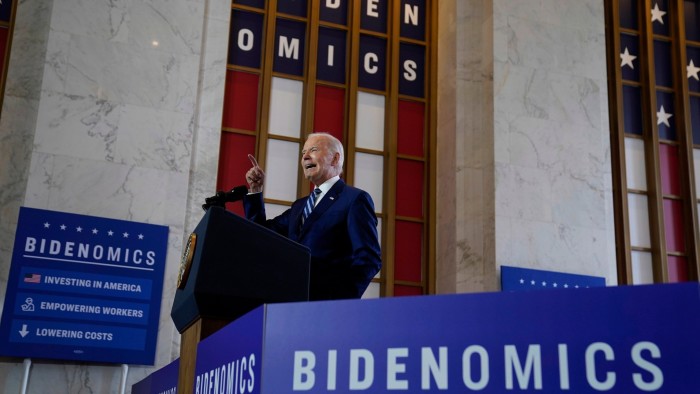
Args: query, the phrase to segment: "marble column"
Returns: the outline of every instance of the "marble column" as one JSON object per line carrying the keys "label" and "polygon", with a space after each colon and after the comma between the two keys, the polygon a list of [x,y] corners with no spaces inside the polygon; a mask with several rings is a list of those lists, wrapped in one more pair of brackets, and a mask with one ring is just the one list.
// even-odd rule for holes
{"label": "marble column", "polygon": [[[183,241],[202,216],[201,201],[215,189],[230,14],[230,0],[120,0],[108,2],[88,0],[19,0],[0,129],[0,289],[5,290],[19,206],[23,206],[164,225],[170,228],[157,346],[155,367],[131,366],[127,387],[179,356],[179,335],[169,316]],[[38,362],[33,365],[29,385],[29,393],[118,393],[122,366]],[[0,365],[0,392],[18,392],[22,374],[21,360],[4,359]]]}
{"label": "marble column", "polygon": [[515,2],[504,0],[467,0],[455,2],[441,2],[439,37],[438,194],[441,198],[438,220],[437,288],[440,293],[499,290],[499,266],[508,265],[606,277],[608,285],[616,285],[605,50],[604,4],[599,0],[532,0]]}

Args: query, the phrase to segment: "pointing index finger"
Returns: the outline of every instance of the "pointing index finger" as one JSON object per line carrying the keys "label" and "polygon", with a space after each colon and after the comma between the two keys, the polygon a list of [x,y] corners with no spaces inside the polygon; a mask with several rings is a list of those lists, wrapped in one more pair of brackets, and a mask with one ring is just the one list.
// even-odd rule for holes
{"label": "pointing index finger", "polygon": [[254,156],[250,154],[248,154],[248,157],[254,167],[259,167],[258,163]]}

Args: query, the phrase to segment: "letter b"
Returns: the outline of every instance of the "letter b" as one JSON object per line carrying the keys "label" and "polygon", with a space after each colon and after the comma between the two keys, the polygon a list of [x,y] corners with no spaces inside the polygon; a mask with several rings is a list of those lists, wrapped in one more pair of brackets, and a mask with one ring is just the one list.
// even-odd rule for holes
{"label": "letter b", "polygon": [[313,370],[315,366],[316,360],[314,353],[310,351],[295,351],[294,358],[293,385],[293,391],[310,390],[314,387],[315,381],[315,374]]}

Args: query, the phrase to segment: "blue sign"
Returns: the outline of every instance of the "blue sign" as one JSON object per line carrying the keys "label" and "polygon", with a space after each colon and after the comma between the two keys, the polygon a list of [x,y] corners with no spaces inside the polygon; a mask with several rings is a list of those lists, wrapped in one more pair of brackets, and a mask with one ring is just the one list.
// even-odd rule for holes
{"label": "blue sign", "polygon": [[360,19],[361,29],[365,30],[369,30],[381,33],[387,33],[388,5],[388,0],[367,0],[361,2],[361,15]]}
{"label": "blue sign", "polygon": [[400,34],[402,38],[408,38],[423,41],[425,38],[425,29],[426,11],[425,0],[402,0],[401,5],[401,15]]}
{"label": "blue sign", "polygon": [[261,379],[264,307],[261,306],[198,343],[194,387],[193,393],[244,393],[257,394],[261,393]]}
{"label": "blue sign", "polygon": [[424,98],[424,90],[425,83],[424,79],[425,71],[425,46],[419,45],[400,43],[400,50],[399,61],[401,65],[401,76],[399,84],[399,93],[403,95],[408,95],[421,98]]}
{"label": "blue sign", "polygon": [[162,226],[22,207],[20,211],[0,330],[0,355],[9,356],[149,365],[154,361],[169,228]]}
{"label": "blue sign", "polygon": [[244,316],[199,344],[194,394],[230,392],[274,394],[297,392],[320,394],[355,392],[373,394],[392,392],[421,393],[609,393],[700,393],[700,381],[694,377],[700,366],[700,283],[564,289],[526,292],[508,292],[277,304],[266,305]]}
{"label": "blue sign", "polygon": [[574,289],[596,287],[606,287],[605,277],[600,277],[551,271],[505,266],[501,266],[501,289],[504,291],[514,291],[550,289]]}
{"label": "blue sign", "polygon": [[257,13],[244,11],[232,10],[229,44],[228,63],[236,65],[254,68],[260,68],[262,52],[263,22],[263,15]]}
{"label": "blue sign", "polygon": [[459,392],[500,393],[510,392],[525,393],[692,393],[700,392],[700,381],[692,377],[700,368],[700,284],[685,284],[523,292],[508,292],[268,305],[265,323],[262,381],[263,393],[324,393],[355,392],[373,394],[392,392],[429,393]]}
{"label": "blue sign", "polygon": [[348,18],[348,0],[321,0],[319,16],[321,21],[333,23],[346,26]]}
{"label": "blue sign", "polygon": [[319,80],[344,84],[346,76],[346,31],[338,29],[333,29],[320,26],[319,31],[318,40],[317,77]]}
{"label": "blue sign", "polygon": [[12,13],[12,9],[14,2],[13,0],[6,0],[4,1],[0,1],[0,21],[8,22],[9,24],[11,17]]}
{"label": "blue sign", "polygon": [[305,37],[306,27],[305,23],[288,19],[278,18],[276,23],[275,40],[275,46],[273,66],[273,71],[283,73],[299,76],[303,76],[304,71],[305,53]]}
{"label": "blue sign", "polygon": [[386,62],[387,44],[386,39],[363,34],[360,34],[360,63],[358,83],[360,87],[382,91],[385,89],[386,77]]}

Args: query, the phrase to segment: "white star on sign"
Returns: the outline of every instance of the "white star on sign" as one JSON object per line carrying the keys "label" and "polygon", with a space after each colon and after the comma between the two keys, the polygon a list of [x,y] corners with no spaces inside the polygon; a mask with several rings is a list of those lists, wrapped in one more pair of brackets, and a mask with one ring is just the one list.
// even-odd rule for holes
{"label": "white star on sign", "polygon": [[694,64],[693,59],[691,59],[689,64],[687,67],[687,78],[691,78],[691,77],[697,80],[700,80],[698,74],[700,71],[700,67],[696,67]]}
{"label": "white star on sign", "polygon": [[665,11],[660,11],[659,7],[657,2],[654,7],[651,11],[652,18],[651,19],[652,23],[655,21],[661,22],[659,23],[664,24],[663,17],[666,13]]}
{"label": "white star on sign", "polygon": [[76,229],[77,232],[82,232],[82,227],[78,226]]}
{"label": "white star on sign", "polygon": [[138,237],[139,240],[143,240],[144,239],[144,235],[143,234],[139,234]]}
{"label": "white star on sign", "polygon": [[49,228],[50,227],[50,223],[46,222],[45,221],[44,226],[45,228]]}
{"label": "white star on sign", "polygon": [[97,234],[98,232],[99,231],[95,228],[93,228],[92,231],[93,234]]}
{"label": "white star on sign", "polygon": [[631,55],[627,47],[626,46],[624,52],[620,54],[621,60],[621,67],[623,67],[626,65],[633,69],[634,69],[633,60],[637,58],[637,56]]}
{"label": "white star on sign", "polygon": [[666,113],[663,105],[662,105],[657,113],[657,125],[664,124],[668,127],[670,127],[669,118],[673,116],[672,114],[668,113]]}
{"label": "white star on sign", "polygon": [[123,235],[124,238],[128,238],[129,237],[129,233],[128,232],[124,232]]}
{"label": "white star on sign", "polygon": [[66,227],[68,227],[64,224],[63,223],[60,227],[61,230],[66,230]]}

